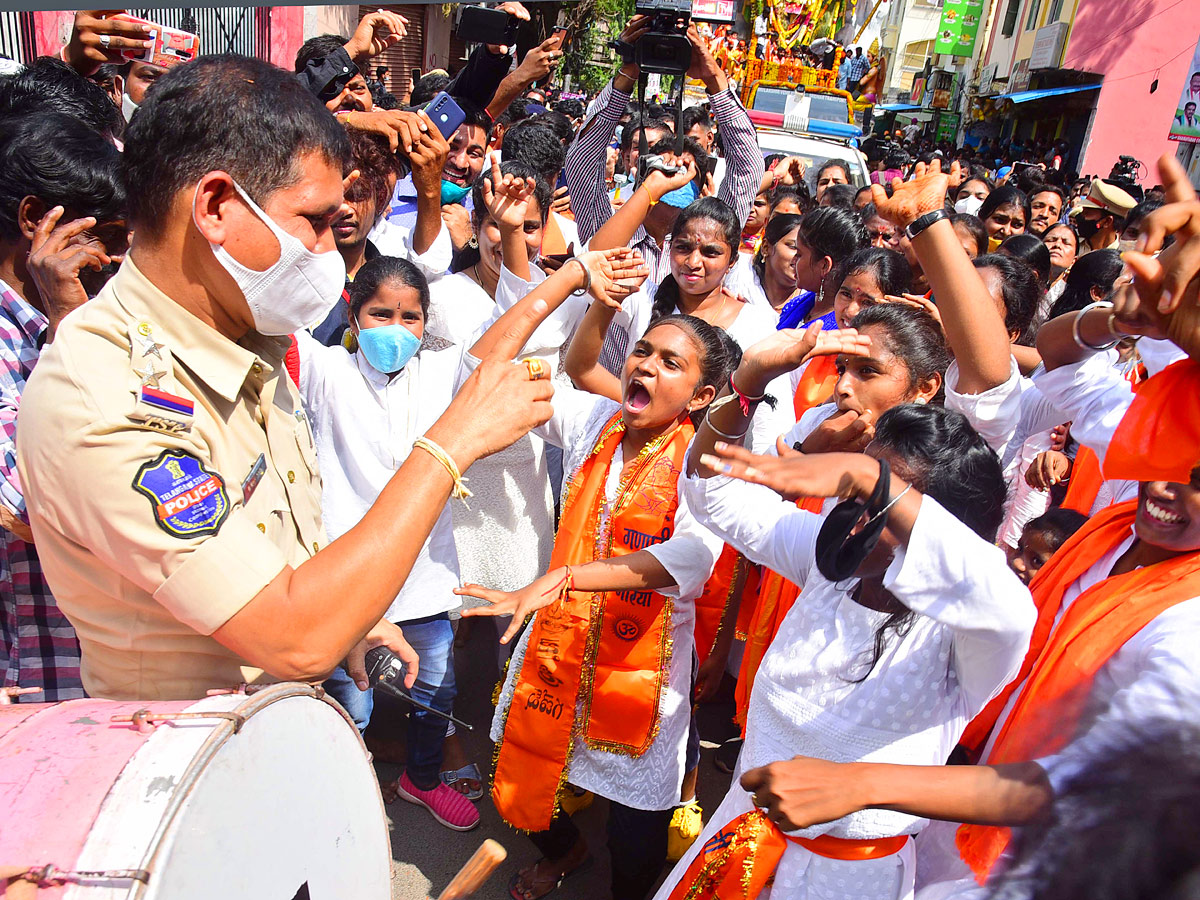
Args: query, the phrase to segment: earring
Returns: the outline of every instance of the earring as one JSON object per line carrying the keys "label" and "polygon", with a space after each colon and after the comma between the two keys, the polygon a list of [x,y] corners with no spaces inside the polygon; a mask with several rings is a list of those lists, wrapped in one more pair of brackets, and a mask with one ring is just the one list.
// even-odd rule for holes
{"label": "earring", "polygon": [[824,284],[823,280],[819,287],[819,288],[815,304],[816,307],[820,307],[823,303],[824,295]]}
{"label": "earring", "polygon": [[917,397],[913,402],[917,405],[926,405],[929,401],[923,397]]}
{"label": "earring", "polygon": [[472,249],[478,249],[479,246],[478,242],[477,237],[473,234],[467,242],[467,246]]}

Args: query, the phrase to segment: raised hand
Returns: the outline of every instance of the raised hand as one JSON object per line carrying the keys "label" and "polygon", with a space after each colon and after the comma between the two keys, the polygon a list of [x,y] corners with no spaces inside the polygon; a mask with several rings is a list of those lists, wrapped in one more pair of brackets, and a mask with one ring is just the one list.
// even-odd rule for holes
{"label": "raised hand", "polygon": [[396,13],[380,9],[363,17],[350,40],[343,47],[354,62],[362,63],[380,54],[389,48],[401,42],[407,34],[408,19]]}
{"label": "raised hand", "polygon": [[870,338],[851,329],[823,331],[821,321],[816,321],[804,329],[785,329],[777,331],[746,349],[735,379],[740,389],[754,395],[760,394],[771,380],[797,368],[815,356],[844,354],[858,356],[868,355],[870,351]]}
{"label": "raised hand", "polygon": [[415,130],[410,129],[409,136],[411,142],[408,157],[412,165],[412,175],[414,183],[418,190],[440,195],[441,178],[446,159],[449,153],[449,144],[436,127],[425,111],[421,111],[414,113],[407,113],[417,124]]}
{"label": "raised hand", "polygon": [[663,154],[664,161],[681,169],[674,175],[668,175],[658,170],[654,170],[648,173],[642,184],[649,192],[655,201],[674,190],[685,186],[696,178],[697,172],[695,162],[690,158],[685,159],[677,158],[672,154]]}
{"label": "raised hand", "polygon": [[628,248],[615,248],[607,250],[588,252],[577,258],[587,268],[591,281],[589,292],[596,300],[611,308],[620,309],[625,298],[635,292],[649,276],[649,270],[639,252]]}
{"label": "raised hand", "polygon": [[900,295],[887,295],[883,298],[883,302],[893,303],[923,310],[941,327],[943,325],[941,314],[936,304],[930,299],[920,295],[906,294]]}
{"label": "raised hand", "polygon": [[122,64],[126,61],[122,55],[122,51],[133,51],[139,54],[153,46],[148,26],[110,17],[125,12],[122,8],[99,10],[81,10],[76,13],[70,38],[64,50],[64,60],[75,70],[86,77],[91,75],[102,65],[107,63]]}
{"label": "raised hand", "polygon": [[64,212],[64,207],[56,206],[49,210],[38,223],[31,241],[31,247],[27,261],[28,269],[41,298],[48,318],[51,335],[66,315],[89,299],[80,277],[82,272],[87,269],[98,271],[121,259],[112,257],[100,246],[94,243],[85,243],[77,239],[97,224],[94,216],[78,219],[59,224]]}
{"label": "raised hand", "polygon": [[741,480],[766,486],[789,501],[804,497],[836,497],[843,498],[869,496],[879,477],[879,463],[873,458],[861,453],[819,454],[800,454],[783,457],[754,454],[742,447],[718,442],[715,446],[715,454],[703,454],[700,463],[714,472]]}
{"label": "raised hand", "polygon": [[892,179],[893,195],[889,199],[883,186],[878,184],[871,185],[872,199],[880,216],[903,229],[924,214],[944,207],[948,188],[952,180],[961,178],[958,163],[954,162],[949,173],[942,173],[940,161],[936,159],[929,164],[917,163],[914,172],[914,178],[908,181]]}
{"label": "raised hand", "polygon": [[493,153],[491,157],[491,178],[483,181],[483,197],[486,208],[501,230],[514,231],[523,228],[534,199],[536,184],[534,177],[522,178],[508,174],[502,174],[498,154]]}
{"label": "raised hand", "polygon": [[557,601],[567,583],[565,569],[560,568],[551,571],[525,587],[511,592],[489,589],[477,584],[470,583],[454,589],[454,593],[460,596],[472,596],[487,601],[490,606],[465,609],[461,613],[464,617],[479,616],[512,616],[512,620],[499,642],[506,644],[517,634],[529,615]]}
{"label": "raised hand", "polygon": [[551,37],[527,52],[513,75],[524,84],[532,84],[552,74],[560,63],[564,54],[558,47],[558,39]]}

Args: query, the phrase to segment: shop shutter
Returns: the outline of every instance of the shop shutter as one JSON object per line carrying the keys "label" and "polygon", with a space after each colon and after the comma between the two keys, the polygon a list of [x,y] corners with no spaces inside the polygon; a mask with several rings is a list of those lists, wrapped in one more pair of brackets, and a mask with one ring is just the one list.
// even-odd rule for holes
{"label": "shop shutter", "polygon": [[376,66],[383,65],[389,69],[384,81],[389,91],[397,97],[402,104],[406,104],[412,87],[411,69],[423,69],[424,49],[424,22],[426,5],[421,4],[391,4],[387,5],[360,5],[359,10],[360,22],[363,17],[380,9],[398,13],[408,20],[408,33],[403,41],[371,60],[369,73],[372,77]]}

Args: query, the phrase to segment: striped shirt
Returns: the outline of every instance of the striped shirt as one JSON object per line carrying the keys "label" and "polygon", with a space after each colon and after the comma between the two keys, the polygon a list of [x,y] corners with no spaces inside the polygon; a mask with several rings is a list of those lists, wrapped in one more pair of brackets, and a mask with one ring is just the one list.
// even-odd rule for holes
{"label": "striped shirt", "polygon": [[[1,687],[39,687],[42,691],[17,697],[18,702],[51,702],[84,696],[79,674],[80,651],[73,627],[57,607],[45,579],[34,546],[5,529],[0,529],[0,636],[4,654]],[[24,498],[17,471],[15,446],[17,417],[21,394],[38,358],[48,319],[0,280],[0,503],[23,522],[27,521]]]}
{"label": "striped shirt", "polygon": [[[607,149],[614,139],[616,129],[630,102],[630,94],[614,89],[611,80],[592,104],[588,116],[568,152],[565,164],[565,174],[580,240],[586,244],[613,214],[606,178]],[[733,209],[742,226],[746,222],[765,170],[764,162],[754,126],[741,102],[729,87],[708,97],[723,144],[727,171],[716,196]],[[649,283],[658,284],[670,271],[669,259],[663,248],[643,227],[639,227],[629,242],[630,247],[640,252],[650,271]],[[616,375],[628,353],[628,336],[619,329],[610,328],[600,359],[602,365]]]}

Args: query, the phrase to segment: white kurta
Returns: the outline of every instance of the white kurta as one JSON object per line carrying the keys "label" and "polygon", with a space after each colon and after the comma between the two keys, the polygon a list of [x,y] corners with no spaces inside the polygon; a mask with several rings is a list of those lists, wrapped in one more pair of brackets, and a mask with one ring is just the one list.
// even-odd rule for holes
{"label": "white kurta", "polygon": [[[683,778],[691,705],[691,674],[695,599],[700,595],[722,549],[721,541],[697,523],[682,499],[676,513],[674,533],[668,541],[646,548],[674,578],[677,587],[659,591],[671,599],[671,638],[673,646],[659,708],[659,731],[647,751],[639,758],[588,748],[577,734],[568,770],[569,783],[631,807],[648,810],[668,809],[678,803]],[[569,479],[581,467],[594,447],[600,433],[621,404],[556,383],[551,420],[537,431],[549,442],[564,449],[564,471]],[[531,628],[526,630],[515,650],[494,715],[490,737],[499,742],[524,658]],[[614,498],[622,462],[614,458],[611,468],[618,475],[606,485],[606,500]]]}
{"label": "white kurta", "polygon": [[[706,839],[747,807],[736,777],[748,769],[801,754],[841,762],[861,761],[940,765],[946,760],[967,724],[1020,669],[1036,615],[1028,592],[1008,568],[1003,553],[980,538],[928,496],[924,498],[907,548],[898,551],[883,580],[886,590],[917,614],[906,634],[889,634],[882,654],[868,673],[875,633],[887,616],[856,603],[851,596],[856,581],[830,583],[815,567],[815,541],[824,518],[797,509],[763,487],[723,478],[681,478],[681,492],[700,521],[749,558],[804,586],[761,663],[748,710],[747,735],[732,788],[702,834],[657,896],[664,899]],[[905,877],[904,854],[867,862],[829,860],[789,842],[767,898],[866,897],[884,899],[898,897]],[[871,809],[795,833],[802,837],[876,838],[919,833],[925,820],[897,812]]]}
{"label": "white kurta", "polygon": [[[358,353],[351,355],[341,347],[324,347],[304,331],[297,334],[300,363],[300,390],[312,428],[322,477],[322,515],[330,541],[357,525],[412,450],[413,441],[427,431],[449,406],[462,353],[457,346],[438,351],[426,349],[414,356],[404,369],[391,378],[377,371]],[[449,509],[443,508],[403,587],[385,615],[392,622],[421,618],[460,607],[460,600],[452,591],[459,583],[459,571]]]}

